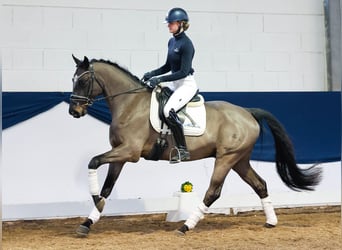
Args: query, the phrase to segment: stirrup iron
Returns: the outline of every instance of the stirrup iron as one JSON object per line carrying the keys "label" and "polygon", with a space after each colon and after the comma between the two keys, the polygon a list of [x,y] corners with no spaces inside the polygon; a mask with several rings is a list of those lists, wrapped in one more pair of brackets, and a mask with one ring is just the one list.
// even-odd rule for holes
{"label": "stirrup iron", "polygon": [[[169,160],[171,164],[176,163],[178,163],[182,161],[190,160],[190,154],[187,150],[186,148],[174,146],[170,151],[169,158]],[[176,154],[174,153],[175,151],[176,153]]]}
{"label": "stirrup iron", "polygon": [[169,155],[169,163],[171,164],[175,164],[181,162],[181,154],[179,148],[175,146],[176,147],[171,148]]}

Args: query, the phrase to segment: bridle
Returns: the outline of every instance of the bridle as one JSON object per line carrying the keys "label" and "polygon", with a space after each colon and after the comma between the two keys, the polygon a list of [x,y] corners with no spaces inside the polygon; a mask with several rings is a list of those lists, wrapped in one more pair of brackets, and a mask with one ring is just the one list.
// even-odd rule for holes
{"label": "bridle", "polygon": [[91,64],[88,71],[85,71],[79,75],[80,76],[75,75],[72,80],[73,82],[73,87],[75,87],[79,80],[83,78],[85,76],[89,74],[90,74],[91,78],[91,80],[89,84],[87,84],[88,87],[87,96],[84,96],[72,94],[70,96],[70,101],[79,105],[81,103],[86,106],[90,106],[92,105],[94,100],[91,98],[90,97],[91,94],[93,90],[94,82],[95,81],[98,83],[101,88],[102,88],[101,84],[99,83],[98,79],[96,79],[93,67],[93,65]]}
{"label": "bridle", "polygon": [[70,101],[79,105],[81,104],[87,106],[91,106],[94,102],[106,99],[113,98],[124,94],[139,93],[144,91],[137,91],[139,90],[146,89],[146,86],[143,86],[132,89],[118,93],[114,95],[97,98],[92,98],[90,97],[93,90],[94,84],[95,81],[101,88],[104,92],[104,87],[95,75],[94,69],[92,64],[89,65],[89,70],[82,72],[78,77],[77,75],[73,77],[73,86],[75,87],[77,83],[80,79],[86,75],[90,74],[90,82],[88,86],[87,96],[78,95],[72,94],[70,96]]}

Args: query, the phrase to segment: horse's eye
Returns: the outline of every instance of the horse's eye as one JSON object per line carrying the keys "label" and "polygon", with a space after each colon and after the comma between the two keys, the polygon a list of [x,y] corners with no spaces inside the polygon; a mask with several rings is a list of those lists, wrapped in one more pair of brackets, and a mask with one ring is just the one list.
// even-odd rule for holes
{"label": "horse's eye", "polygon": [[79,81],[79,86],[81,87],[85,87],[87,83],[87,80],[85,79],[83,79]]}
{"label": "horse's eye", "polygon": [[78,80],[76,84],[80,87],[82,88],[86,87],[89,82],[89,77],[83,77],[79,79]]}

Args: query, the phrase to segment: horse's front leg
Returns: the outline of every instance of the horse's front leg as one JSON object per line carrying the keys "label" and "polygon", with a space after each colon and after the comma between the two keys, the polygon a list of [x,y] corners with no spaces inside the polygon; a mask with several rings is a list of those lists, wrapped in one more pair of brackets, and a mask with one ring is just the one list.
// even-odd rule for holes
{"label": "horse's front leg", "polygon": [[[77,234],[81,236],[85,236],[89,233],[90,227],[92,224],[98,221],[103,210],[105,203],[105,199],[109,196],[116,181],[120,173],[125,162],[135,162],[139,160],[140,156],[139,152],[139,148],[128,145],[135,145],[133,144],[121,144],[120,146],[116,147],[109,151],[103,154],[96,156],[92,158],[88,165],[88,176],[90,192],[92,196],[95,206],[88,218],[77,230]],[[102,164],[110,163],[107,176],[100,195],[100,190],[98,180],[97,170]]]}
{"label": "horse's front leg", "polygon": [[[96,223],[100,218],[105,202],[105,200],[111,193],[115,183],[118,178],[120,174],[124,164],[122,163],[110,163],[109,166],[107,175],[103,186],[101,192],[99,200],[101,201],[101,206],[98,205],[100,204],[95,204],[95,205],[92,211],[86,220],[79,227],[76,231],[79,236],[87,236],[90,230],[91,225]],[[98,206],[102,208],[99,210]]]}

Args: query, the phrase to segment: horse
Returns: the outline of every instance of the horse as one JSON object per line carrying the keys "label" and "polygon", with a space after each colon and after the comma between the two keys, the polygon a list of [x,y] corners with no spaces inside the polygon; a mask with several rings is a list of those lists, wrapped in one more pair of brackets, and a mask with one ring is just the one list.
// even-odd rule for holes
{"label": "horse", "polygon": [[[209,186],[202,201],[193,211],[181,227],[175,231],[184,236],[187,231],[194,229],[197,224],[204,216],[208,209],[220,196],[225,179],[230,170],[234,171],[253,189],[260,199],[266,218],[264,226],[270,228],[275,227],[278,221],[267,188],[266,182],[255,172],[250,163],[250,159],[253,148],[262,131],[263,123],[267,124],[272,134],[275,144],[275,163],[278,174],[286,186],[295,191],[312,190],[319,184],[321,177],[321,169],[314,165],[308,168],[300,168],[295,161],[294,147],[284,127],[272,113],[259,108],[245,108],[223,101],[209,101],[204,103],[206,112],[206,128],[203,134],[199,136],[186,136],[186,141],[192,160],[197,160],[211,157],[215,158],[214,167]],[[102,59],[95,59],[89,60],[85,55],[82,61],[73,55],[73,59],[76,64],[76,70],[73,76],[73,91],[70,97],[69,114],[78,119],[87,114],[87,108],[94,102],[102,98],[106,100],[112,116],[109,137],[112,148],[107,152],[94,156],[88,164],[88,177],[90,193],[95,204],[88,218],[76,229],[77,235],[84,236],[89,235],[90,227],[98,221],[105,205],[105,201],[110,194],[126,162],[138,162],[140,158],[148,158],[159,135],[151,125],[149,119],[151,92],[138,77],[116,63]],[[97,174],[98,168],[104,164],[109,164],[107,174],[101,192]],[[166,135],[167,145],[164,152],[160,154],[160,160],[168,160],[173,141],[171,135]]]}

